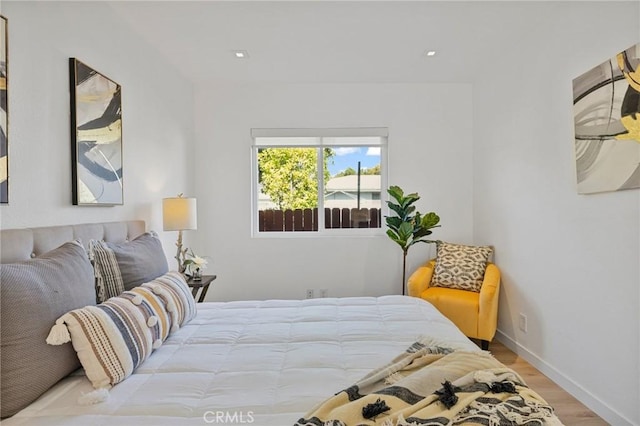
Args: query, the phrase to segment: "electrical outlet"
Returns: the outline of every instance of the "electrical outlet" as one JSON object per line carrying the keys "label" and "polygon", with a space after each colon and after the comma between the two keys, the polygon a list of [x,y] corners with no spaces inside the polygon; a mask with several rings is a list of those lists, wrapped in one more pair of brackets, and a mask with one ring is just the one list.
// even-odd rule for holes
{"label": "electrical outlet", "polygon": [[312,289],[307,289],[306,292],[306,298],[309,299],[314,298],[314,290]]}
{"label": "electrical outlet", "polygon": [[329,290],[327,289],[320,289],[320,297],[323,298],[327,298],[328,296]]}
{"label": "electrical outlet", "polygon": [[527,333],[527,316],[522,313],[520,313],[519,316],[519,328],[522,332]]}

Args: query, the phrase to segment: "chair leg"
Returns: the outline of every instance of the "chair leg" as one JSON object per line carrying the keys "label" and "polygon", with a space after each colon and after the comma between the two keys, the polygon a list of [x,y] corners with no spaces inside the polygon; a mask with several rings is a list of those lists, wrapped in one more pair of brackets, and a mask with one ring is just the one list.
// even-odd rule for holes
{"label": "chair leg", "polygon": [[487,351],[489,347],[489,344],[490,342],[486,340],[481,340],[481,349]]}

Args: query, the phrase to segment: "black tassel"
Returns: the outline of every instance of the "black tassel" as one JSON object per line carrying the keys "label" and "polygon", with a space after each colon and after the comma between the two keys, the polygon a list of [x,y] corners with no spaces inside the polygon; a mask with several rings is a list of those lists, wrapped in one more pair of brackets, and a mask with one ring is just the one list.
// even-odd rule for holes
{"label": "black tassel", "polygon": [[447,409],[449,409],[454,406],[458,402],[458,398],[455,394],[456,391],[459,391],[459,388],[453,386],[450,381],[446,381],[441,385],[443,385],[443,389],[436,391],[435,394],[439,396],[438,400],[444,404]]}
{"label": "black tassel", "polygon": [[378,415],[390,410],[390,407],[387,406],[385,401],[378,398],[376,402],[366,405],[362,410],[362,416],[366,419],[370,419],[374,418]]}
{"label": "black tassel", "polygon": [[515,386],[513,383],[506,381],[502,382],[495,382],[490,388],[493,393],[517,393]]}

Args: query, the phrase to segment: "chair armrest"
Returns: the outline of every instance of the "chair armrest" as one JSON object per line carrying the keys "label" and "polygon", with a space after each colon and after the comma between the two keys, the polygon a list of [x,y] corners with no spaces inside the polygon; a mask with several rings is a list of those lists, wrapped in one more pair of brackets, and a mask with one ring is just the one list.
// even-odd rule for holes
{"label": "chair armrest", "polygon": [[435,265],[435,260],[431,260],[421,266],[409,277],[407,285],[408,289],[408,296],[421,297],[422,293],[428,288],[430,283]]}
{"label": "chair armrest", "polygon": [[483,282],[479,296],[479,328],[478,333],[481,339],[489,341],[493,338],[497,325],[498,304],[501,274],[499,269],[494,263],[488,263],[486,268]]}

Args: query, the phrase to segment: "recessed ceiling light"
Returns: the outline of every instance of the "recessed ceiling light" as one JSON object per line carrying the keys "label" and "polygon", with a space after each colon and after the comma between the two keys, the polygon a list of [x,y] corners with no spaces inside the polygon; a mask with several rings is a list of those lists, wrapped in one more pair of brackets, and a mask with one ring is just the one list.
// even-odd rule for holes
{"label": "recessed ceiling light", "polygon": [[436,51],[434,50],[429,50],[425,51],[424,55],[428,57],[431,57],[436,55]]}
{"label": "recessed ceiling light", "polygon": [[236,50],[232,51],[235,57],[239,59],[245,59],[249,57],[248,52],[245,50]]}

